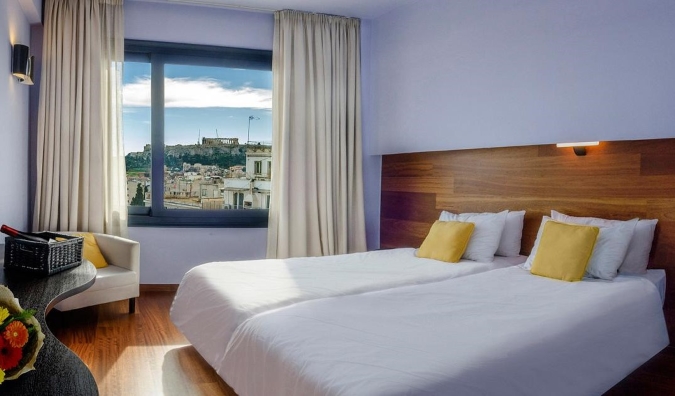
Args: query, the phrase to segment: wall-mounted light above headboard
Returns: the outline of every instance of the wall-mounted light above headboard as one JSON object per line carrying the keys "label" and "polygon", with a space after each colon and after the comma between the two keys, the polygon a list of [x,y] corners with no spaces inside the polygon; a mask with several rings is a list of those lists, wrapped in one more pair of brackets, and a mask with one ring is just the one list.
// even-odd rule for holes
{"label": "wall-mounted light above headboard", "polygon": [[558,147],[572,147],[574,152],[578,156],[586,156],[586,146],[595,146],[599,145],[599,141],[589,141],[587,142],[581,142],[563,143],[559,143],[555,145]]}

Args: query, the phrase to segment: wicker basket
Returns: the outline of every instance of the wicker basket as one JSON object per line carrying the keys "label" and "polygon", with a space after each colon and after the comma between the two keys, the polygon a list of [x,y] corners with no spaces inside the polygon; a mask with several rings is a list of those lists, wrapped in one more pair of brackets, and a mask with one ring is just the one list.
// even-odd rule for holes
{"label": "wicker basket", "polygon": [[62,238],[68,240],[52,243],[42,242],[38,242],[10,237],[5,237],[5,258],[4,265],[5,269],[14,269],[45,276],[54,274],[80,265],[82,261],[83,237],[69,235],[49,232],[35,233],[42,237],[51,239]]}

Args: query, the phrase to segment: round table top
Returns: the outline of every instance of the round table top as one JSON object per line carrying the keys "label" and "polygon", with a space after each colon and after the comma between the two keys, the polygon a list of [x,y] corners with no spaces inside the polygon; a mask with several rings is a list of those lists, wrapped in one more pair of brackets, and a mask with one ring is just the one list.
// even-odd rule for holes
{"label": "round table top", "polygon": [[7,380],[0,384],[0,394],[5,395],[98,395],[98,389],[92,374],[85,364],[69,349],[54,337],[47,326],[45,319],[46,315],[57,303],[90,287],[95,282],[96,268],[85,259],[81,265],[47,277],[40,277],[15,270],[0,269],[0,284],[7,286],[18,300],[23,309],[37,309],[36,317],[45,335],[44,344],[38,355],[35,365],[36,370],[24,374],[14,380]]}

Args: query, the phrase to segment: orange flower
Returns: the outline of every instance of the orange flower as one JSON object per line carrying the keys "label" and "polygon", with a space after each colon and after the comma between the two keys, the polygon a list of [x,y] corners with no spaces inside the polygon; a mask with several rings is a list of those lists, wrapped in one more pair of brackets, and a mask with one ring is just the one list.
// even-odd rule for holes
{"label": "orange flower", "polygon": [[17,348],[21,348],[25,345],[28,340],[29,335],[27,329],[23,323],[19,321],[14,321],[7,326],[3,334],[3,336],[9,343],[12,347]]}
{"label": "orange flower", "polygon": [[0,337],[0,370],[9,370],[17,366],[20,361],[22,357],[22,348],[15,348],[8,344],[4,338]]}

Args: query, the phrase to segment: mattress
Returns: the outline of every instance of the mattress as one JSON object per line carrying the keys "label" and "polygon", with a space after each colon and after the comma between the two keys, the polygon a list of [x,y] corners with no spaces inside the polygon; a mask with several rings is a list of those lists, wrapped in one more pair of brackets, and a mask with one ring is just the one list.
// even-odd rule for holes
{"label": "mattress", "polygon": [[408,285],[425,283],[473,274],[519,264],[525,261],[526,257],[496,257],[493,262],[483,263],[465,260],[454,264],[415,257],[415,249],[393,249],[362,253],[322,257],[209,263],[192,268],[182,280],[171,308],[170,316],[173,322],[211,366],[217,367],[221,362],[231,336],[239,325],[254,315],[300,302],[328,297],[348,295]]}
{"label": "mattress", "polygon": [[237,329],[218,372],[240,396],[286,395],[600,395],[669,344],[658,290],[647,277],[619,276],[613,281],[589,280],[569,283],[536,276],[516,266],[454,279],[357,295],[309,301],[254,316]]}
{"label": "mattress", "polygon": [[666,283],[666,274],[665,270],[661,269],[649,269],[645,275],[634,275],[637,276],[641,276],[653,283],[656,287],[659,293],[661,299],[662,305],[665,303]]}

